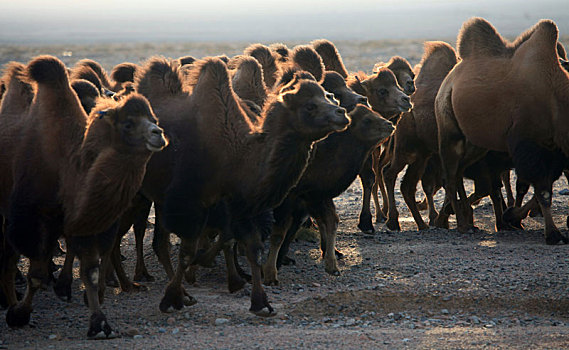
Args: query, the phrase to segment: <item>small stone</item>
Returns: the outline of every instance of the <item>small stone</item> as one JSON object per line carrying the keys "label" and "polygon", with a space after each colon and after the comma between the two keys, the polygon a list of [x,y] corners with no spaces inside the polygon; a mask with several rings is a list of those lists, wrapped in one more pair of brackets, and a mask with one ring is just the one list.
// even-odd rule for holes
{"label": "small stone", "polygon": [[133,339],[141,339],[144,337],[142,335],[138,334],[134,336],[133,335]]}
{"label": "small stone", "polygon": [[471,319],[472,323],[476,324],[480,324],[481,321],[480,320],[477,316],[472,316],[471,318],[470,316],[470,321]]}
{"label": "small stone", "polygon": [[62,338],[57,334],[50,334],[48,338],[50,340],[59,340]]}
{"label": "small stone", "polygon": [[317,283],[318,282],[313,282],[312,285],[314,287],[321,287],[321,284]]}
{"label": "small stone", "polygon": [[405,338],[401,341],[405,342],[409,342],[411,340],[409,338]]}
{"label": "small stone", "polygon": [[345,324],[347,326],[351,326],[355,325],[356,321],[354,318],[351,318],[347,320]]}
{"label": "small stone", "polygon": [[215,321],[215,325],[218,326],[225,324],[229,322],[229,320],[224,318],[217,318]]}
{"label": "small stone", "polygon": [[174,325],[176,323],[176,319],[173,317],[169,317],[166,322],[167,322],[168,325]]}
{"label": "small stone", "polygon": [[191,313],[187,312],[185,313],[184,314],[184,318],[188,320],[191,318],[190,314]]}
{"label": "small stone", "polygon": [[172,334],[176,334],[179,333],[180,329],[179,328],[175,328],[172,330]]}
{"label": "small stone", "polygon": [[488,323],[487,325],[486,323],[484,327],[487,328],[493,328],[495,325],[492,323]]}
{"label": "small stone", "polygon": [[124,332],[124,334],[128,336],[133,337],[136,335],[140,334],[139,330],[133,327],[128,327]]}
{"label": "small stone", "polygon": [[447,315],[445,314],[449,314],[449,313],[448,309],[443,309],[442,308],[441,313]]}
{"label": "small stone", "polygon": [[165,333],[166,331],[167,330],[163,327],[160,327],[158,330],[159,333]]}

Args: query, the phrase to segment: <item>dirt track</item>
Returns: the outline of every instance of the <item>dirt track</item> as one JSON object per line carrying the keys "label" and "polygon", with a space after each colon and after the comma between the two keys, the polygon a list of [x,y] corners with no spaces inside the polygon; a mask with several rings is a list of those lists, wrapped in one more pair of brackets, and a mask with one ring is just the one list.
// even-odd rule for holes
{"label": "dirt track", "polygon": [[[31,325],[22,329],[12,330],[0,321],[0,348],[137,348],[346,348],[477,348],[569,348],[569,245],[548,246],[543,242],[541,217],[525,219],[526,231],[493,233],[492,209],[488,198],[475,208],[475,219],[480,231],[473,234],[461,234],[454,230],[432,229],[419,233],[397,192],[403,232],[387,232],[383,224],[376,225],[378,232],[373,236],[361,234],[356,228],[360,205],[360,186],[358,180],[336,202],[341,220],[337,247],[347,256],[340,261],[341,276],[333,277],[325,274],[317,243],[300,241],[290,246],[296,265],[283,267],[280,273],[281,286],[265,288],[278,315],[267,319],[255,317],[248,312],[250,287],[233,295],[226,291],[224,261],[219,257],[216,268],[200,270],[197,284],[186,288],[199,301],[196,305],[172,314],[161,314],[157,308],[167,280],[151,249],[151,230],[147,236],[145,250],[149,271],[157,280],[146,284],[150,290],[129,294],[109,289],[103,309],[111,323],[121,334],[121,338],[104,341],[86,341],[87,309],[83,304],[80,282],[74,281],[72,303],[60,302],[51,290],[40,293],[35,299]],[[568,185],[564,179],[557,182],[554,191],[554,220],[566,234],[567,197],[557,194]],[[381,46],[381,54],[420,58],[420,42],[408,46]],[[123,242],[127,271],[132,274],[134,267],[134,238],[129,234]],[[349,67],[359,45],[339,47]],[[362,60],[357,67],[367,69],[367,62]],[[367,53],[365,57],[380,57],[377,53]],[[438,193],[437,204],[442,202],[442,193]]]}

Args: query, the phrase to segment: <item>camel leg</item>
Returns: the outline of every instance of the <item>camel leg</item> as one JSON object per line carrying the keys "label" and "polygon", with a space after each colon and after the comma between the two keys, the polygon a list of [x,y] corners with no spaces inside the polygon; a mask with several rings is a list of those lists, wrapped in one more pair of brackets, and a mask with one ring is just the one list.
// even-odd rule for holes
{"label": "camel leg", "polygon": [[238,268],[236,256],[233,246],[235,245],[235,241],[231,241],[224,244],[223,250],[227,271],[227,277],[228,289],[230,293],[236,292],[242,289],[246,282],[240,275]]}
{"label": "camel leg", "polygon": [[538,185],[534,188],[536,193],[536,197],[542,212],[544,219],[545,228],[544,232],[546,243],[550,245],[556,244],[561,241],[565,243],[569,243],[569,239],[561,233],[554,223],[551,212],[552,194],[552,184],[549,184],[549,186],[540,186]]}
{"label": "camel leg", "polygon": [[440,171],[441,166],[439,160],[438,155],[432,155],[427,162],[426,167],[421,178],[421,182],[426,201],[427,201],[429,213],[429,226],[435,226],[435,222],[439,214],[436,209],[434,202],[434,196],[441,186]]}
{"label": "camel leg", "polygon": [[133,228],[136,245],[136,262],[133,280],[139,282],[152,282],[156,279],[151,275],[150,275],[145,264],[143,251],[144,245],[144,238],[146,231],[148,217],[152,206],[152,202],[144,198],[145,202],[140,201],[140,206],[134,221]]}
{"label": "camel leg", "polygon": [[32,304],[34,296],[39,289],[46,289],[49,282],[51,280],[49,268],[49,263],[51,260],[51,256],[45,256],[38,259],[30,259],[30,264],[27,279],[27,286],[26,291],[22,300],[16,304],[9,307],[6,316],[6,322],[11,327],[20,327],[29,324],[31,313],[33,309]]}
{"label": "camel leg", "polygon": [[514,204],[515,207],[521,207],[525,196],[529,190],[530,185],[529,183],[518,178],[516,182],[516,198]]}
{"label": "camel leg", "polygon": [[[121,258],[120,246],[123,236],[119,234],[116,236],[114,245],[110,254],[109,259],[106,259],[103,265],[108,272],[113,270],[111,267],[112,266],[117,275],[122,292],[144,291],[149,289],[147,287],[136,282],[131,281],[128,277],[124,268]],[[108,266],[107,263],[111,263]],[[108,273],[104,274],[108,276]]]}
{"label": "camel leg", "polygon": [[535,195],[521,207],[516,206],[508,208],[502,215],[503,221],[509,225],[516,228],[523,229],[523,225],[522,225],[521,221],[527,217],[530,211],[534,208],[539,206],[537,201],[537,197]]}
{"label": "camel leg", "polygon": [[325,265],[325,271],[330,274],[336,276],[340,275],[335,252],[337,227],[339,222],[339,218],[336,212],[332,199],[326,199],[318,203],[311,203],[309,206],[310,215],[316,219],[319,229],[321,237],[325,237],[323,249],[323,258]]}
{"label": "camel leg", "polygon": [[198,238],[188,239],[190,238],[183,238],[180,247],[178,265],[173,277],[169,282],[159,306],[160,311],[165,313],[182,309],[184,305],[192,305],[196,303],[195,299],[188,294],[187,293],[182,286],[182,283],[187,269],[196,257],[198,245]]}
{"label": "camel leg", "polygon": [[276,313],[268,301],[268,298],[262,286],[262,268],[260,263],[263,246],[259,232],[254,232],[247,237],[245,243],[244,241],[245,247],[246,257],[250,266],[252,279],[251,284],[251,305],[249,311],[258,316],[264,317],[268,317],[276,315]]}
{"label": "camel leg", "polygon": [[379,201],[378,192],[379,188],[377,174],[381,173],[380,160],[380,154],[381,148],[376,148],[371,152],[372,165],[372,169],[375,175],[375,179],[374,183],[372,187],[372,196],[376,210],[376,218],[375,222],[378,223],[384,222],[386,218],[383,211],[381,210],[381,206]]}
{"label": "camel leg", "polygon": [[73,263],[76,255],[72,251],[69,247],[69,244],[65,244],[67,245],[66,252],[64,263],[57,280],[54,286],[54,292],[61,300],[66,301],[70,301],[72,296],[71,293],[71,288],[73,277]]}
{"label": "camel leg", "polygon": [[510,179],[510,170],[506,170],[501,176],[501,180],[505,188],[506,192],[506,197],[507,199],[506,206],[509,207],[513,206],[515,202],[511,186]]}
{"label": "camel leg", "polygon": [[[400,226],[398,220],[399,215],[395,199],[395,185],[398,174],[402,171],[406,164],[405,160],[395,154],[391,162],[382,169],[383,177],[385,180],[385,186],[387,194],[388,202],[387,206],[388,210],[386,225],[390,230],[395,230],[400,231]],[[376,176],[376,182],[379,180]]]}
{"label": "camel leg", "polygon": [[[15,280],[18,269],[17,264],[19,260],[19,256],[4,238],[3,227],[0,226],[0,291],[3,295],[3,299],[0,303],[0,307],[8,307],[16,305],[18,301],[15,285]],[[2,223],[2,216],[0,216],[0,224]]]}
{"label": "camel leg", "polygon": [[415,197],[417,185],[422,174],[423,173],[428,160],[420,156],[416,161],[410,164],[403,178],[401,185],[401,190],[405,201],[416,223],[419,230],[427,229],[428,227],[423,220],[416,203]]}
{"label": "camel leg", "polygon": [[154,251],[157,256],[159,262],[162,264],[169,279],[172,279],[174,275],[174,271],[170,257],[170,251],[169,232],[163,227],[162,222],[163,220],[162,207],[160,204],[154,203],[155,207],[156,222],[155,223],[154,233],[152,245]]}
{"label": "camel leg", "polygon": [[[372,169],[372,162],[370,157],[368,157],[363,166],[359,174],[362,186],[363,193],[362,200],[362,207],[359,219],[358,227],[362,232],[366,233],[371,234],[375,232],[375,228],[373,227],[372,220],[370,204],[372,189],[375,180],[375,176]],[[376,209],[376,211],[382,209]]]}
{"label": "camel leg", "polygon": [[266,260],[263,266],[263,270],[264,284],[270,286],[279,284],[277,268],[277,259],[282,245],[284,241],[286,236],[287,230],[291,225],[292,217],[287,217],[289,218],[284,219],[284,222],[279,222],[279,225],[274,225],[271,233],[270,240],[269,252]]}
{"label": "camel leg", "polygon": [[[276,266],[278,270],[282,265],[286,265],[295,264],[295,260],[287,256],[291,244],[305,217],[308,215],[304,209],[299,208],[292,213],[292,221],[289,227],[286,232],[286,235],[278,253],[277,261]],[[321,238],[321,245],[322,243],[322,236]]]}

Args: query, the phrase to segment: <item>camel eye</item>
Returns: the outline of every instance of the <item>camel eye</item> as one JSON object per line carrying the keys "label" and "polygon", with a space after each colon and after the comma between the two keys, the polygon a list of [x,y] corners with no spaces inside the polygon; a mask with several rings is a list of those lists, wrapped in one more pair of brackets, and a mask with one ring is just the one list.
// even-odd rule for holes
{"label": "camel eye", "polygon": [[388,90],[384,88],[380,88],[379,90],[378,88],[378,94],[381,96],[387,96],[388,94]]}
{"label": "camel eye", "polygon": [[132,129],[134,125],[135,124],[131,121],[127,121],[129,122],[125,122],[123,128],[124,126],[124,129],[128,131]]}
{"label": "camel eye", "polygon": [[305,108],[308,111],[314,111],[316,109],[316,105],[314,103],[310,103],[306,105]]}
{"label": "camel eye", "polygon": [[332,103],[338,106],[339,106],[339,103],[337,99],[336,99],[334,94],[332,93],[327,93],[326,96],[327,99]]}

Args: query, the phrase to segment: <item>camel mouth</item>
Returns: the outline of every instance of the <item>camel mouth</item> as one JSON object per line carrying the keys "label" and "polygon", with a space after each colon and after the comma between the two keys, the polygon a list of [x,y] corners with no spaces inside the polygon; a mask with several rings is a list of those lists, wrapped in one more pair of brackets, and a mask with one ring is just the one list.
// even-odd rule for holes
{"label": "camel mouth", "polygon": [[156,142],[147,142],[146,145],[147,150],[151,151],[152,152],[158,152],[163,150],[168,144],[167,140],[163,139],[163,140]]}
{"label": "camel mouth", "polygon": [[408,112],[412,109],[413,105],[410,103],[403,105],[399,105],[398,107],[398,111],[401,112]]}

